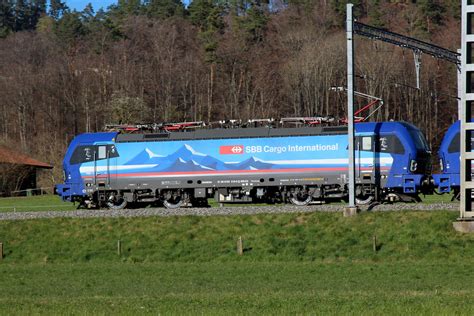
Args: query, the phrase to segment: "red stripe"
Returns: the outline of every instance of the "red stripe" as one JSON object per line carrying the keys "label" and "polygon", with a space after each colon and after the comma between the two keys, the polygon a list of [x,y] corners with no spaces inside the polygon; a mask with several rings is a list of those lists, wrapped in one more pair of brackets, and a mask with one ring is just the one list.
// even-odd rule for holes
{"label": "red stripe", "polygon": [[[348,167],[335,167],[329,168],[298,168],[276,169],[248,170],[228,170],[220,171],[216,170],[208,171],[193,171],[171,172],[148,172],[132,173],[110,174],[111,176],[122,177],[141,177],[146,176],[150,177],[157,176],[163,176],[170,175],[168,176],[179,175],[201,175],[224,174],[241,174],[268,173],[278,173],[301,172],[311,172],[318,171],[316,172],[339,171],[347,171]],[[361,171],[371,171],[373,168],[362,168]],[[382,170],[391,170],[387,166],[379,169]],[[90,178],[94,178],[94,176],[83,176],[84,179]],[[108,175],[101,175],[97,178],[106,178]]]}

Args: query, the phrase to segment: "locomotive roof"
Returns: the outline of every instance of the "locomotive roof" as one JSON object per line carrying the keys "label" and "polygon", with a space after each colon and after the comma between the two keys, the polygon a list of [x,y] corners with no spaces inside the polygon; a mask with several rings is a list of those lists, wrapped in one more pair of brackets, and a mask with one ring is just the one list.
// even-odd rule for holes
{"label": "locomotive roof", "polygon": [[[116,141],[117,142],[135,142],[181,140],[206,139],[239,138],[277,137],[290,136],[334,135],[347,134],[347,126],[318,126],[316,127],[284,128],[270,128],[266,127],[254,128],[207,129],[200,129],[192,131],[134,134],[128,134],[116,132],[84,133],[76,137],[73,142],[82,143],[91,143]],[[419,130],[414,125],[404,122],[370,122],[366,123],[355,123],[356,132],[361,133],[400,133],[401,130],[412,129]]]}
{"label": "locomotive roof", "polygon": [[[118,133],[115,140],[117,142],[163,141],[170,140],[216,139],[227,138],[246,138],[294,136],[329,135],[347,134],[347,126],[319,126],[317,127],[281,128],[270,128],[266,127],[256,128],[241,128],[219,129],[200,129],[192,131],[139,134],[124,134]],[[409,123],[401,122],[387,122],[375,123],[370,122],[368,123],[356,123],[356,132],[398,132],[401,128],[418,129]]]}
{"label": "locomotive roof", "polygon": [[193,131],[173,132],[169,133],[165,132],[161,133],[141,134],[118,134],[116,138],[116,142],[154,141],[177,140],[210,139],[233,138],[253,138],[270,137],[293,136],[327,135],[334,134],[343,134],[347,133],[347,126],[330,126],[328,127],[312,127],[290,128],[270,128],[266,127],[254,128],[242,128],[220,129],[200,129]]}

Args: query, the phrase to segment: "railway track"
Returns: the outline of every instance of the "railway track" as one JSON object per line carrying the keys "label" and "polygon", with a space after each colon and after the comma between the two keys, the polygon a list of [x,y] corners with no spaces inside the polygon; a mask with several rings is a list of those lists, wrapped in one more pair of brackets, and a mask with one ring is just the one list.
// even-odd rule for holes
{"label": "railway track", "polygon": [[[146,217],[159,216],[163,217],[176,216],[219,216],[242,215],[265,214],[296,213],[327,212],[340,212],[344,209],[345,205],[341,204],[325,204],[323,205],[312,205],[304,207],[300,207],[289,205],[255,206],[233,206],[202,208],[183,208],[170,210],[163,208],[147,208],[116,210],[92,210],[54,211],[32,211],[10,212],[0,212],[0,220],[23,220],[53,218],[91,218]],[[374,212],[395,211],[433,211],[438,210],[459,211],[459,203],[438,203],[428,204],[424,203],[412,204],[399,204],[390,204],[374,205],[370,207],[361,207],[361,210]]]}

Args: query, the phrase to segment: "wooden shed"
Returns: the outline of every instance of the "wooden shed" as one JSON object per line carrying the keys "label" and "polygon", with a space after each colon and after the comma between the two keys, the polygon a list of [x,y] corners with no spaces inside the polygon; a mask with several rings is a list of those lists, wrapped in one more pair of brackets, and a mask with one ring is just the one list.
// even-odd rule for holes
{"label": "wooden shed", "polygon": [[4,146],[0,146],[0,196],[23,195],[27,195],[32,194],[37,187],[37,175],[40,170],[48,169],[52,169],[53,166],[35,159],[25,154]]}

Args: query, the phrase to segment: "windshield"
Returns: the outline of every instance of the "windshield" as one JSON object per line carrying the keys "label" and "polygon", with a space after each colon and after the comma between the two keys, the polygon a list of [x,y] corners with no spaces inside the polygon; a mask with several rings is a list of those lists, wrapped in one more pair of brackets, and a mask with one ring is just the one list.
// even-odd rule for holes
{"label": "windshield", "polygon": [[426,152],[430,152],[430,149],[425,137],[421,131],[420,130],[410,129],[409,128],[409,132],[415,144],[417,150],[420,151]]}

